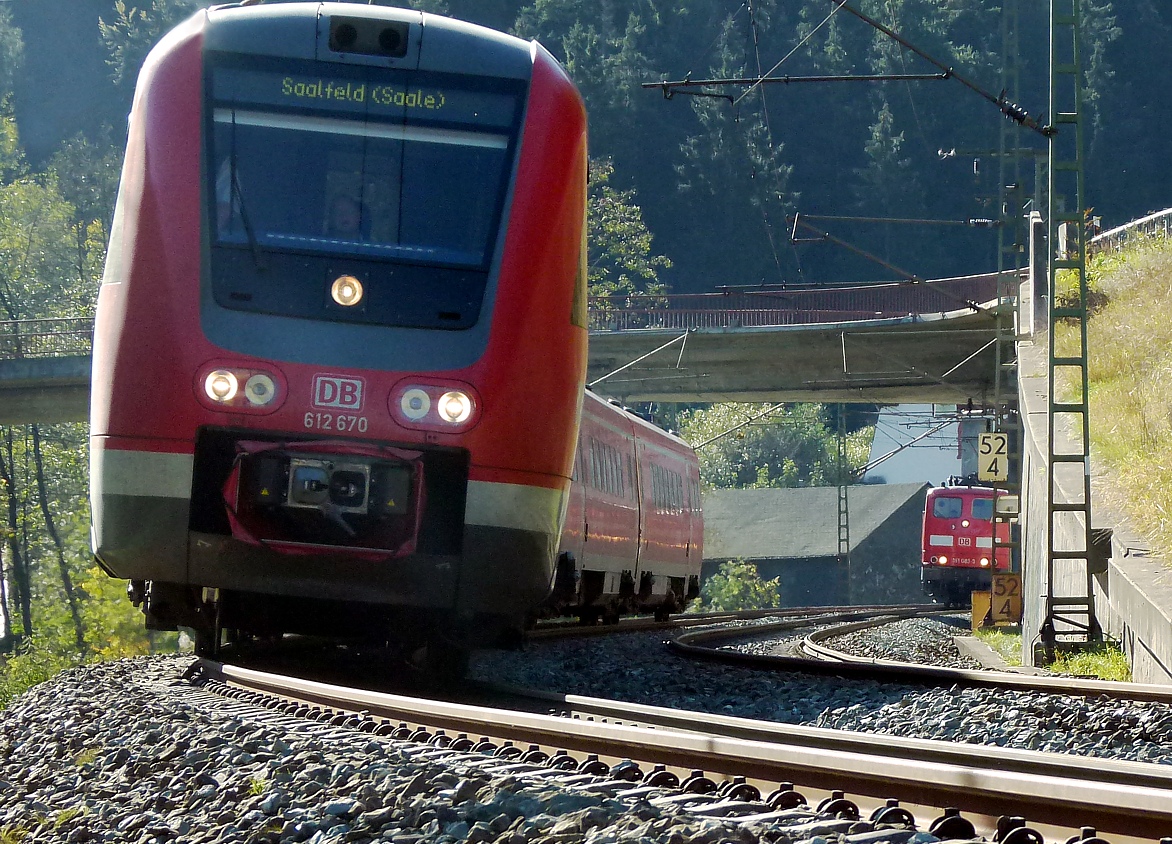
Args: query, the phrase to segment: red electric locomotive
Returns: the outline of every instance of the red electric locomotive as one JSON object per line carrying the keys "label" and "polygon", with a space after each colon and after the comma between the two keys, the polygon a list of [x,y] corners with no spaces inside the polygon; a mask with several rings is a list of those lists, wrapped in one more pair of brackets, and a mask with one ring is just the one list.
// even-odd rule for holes
{"label": "red electric locomotive", "polygon": [[440,662],[519,624],[549,595],[570,485],[586,364],[585,288],[586,123],[582,100],[563,69],[540,45],[437,16],[382,6],[309,2],[217,7],[199,12],[165,37],[149,56],[139,78],[97,318],[91,415],[93,542],[96,556],[109,573],[127,579],[151,629],[195,628],[200,649],[218,649],[222,630],[363,635],[428,647]]}
{"label": "red electric locomotive", "polygon": [[994,547],[995,528],[1000,542],[1009,541],[1008,526],[1003,523],[996,525],[993,520],[996,491],[992,488],[967,486],[945,486],[928,489],[923,520],[921,578],[925,593],[935,600],[954,606],[968,606],[971,591],[990,589],[992,569],[1008,570],[1010,566],[1010,553],[1007,547]]}
{"label": "red electric locomotive", "polygon": [[652,611],[662,619],[698,595],[703,536],[698,464],[695,452],[681,440],[587,392],[583,408],[581,429],[568,512],[561,544],[555,589],[547,608],[557,614],[576,613],[587,622],[603,618],[613,622],[623,612]]}

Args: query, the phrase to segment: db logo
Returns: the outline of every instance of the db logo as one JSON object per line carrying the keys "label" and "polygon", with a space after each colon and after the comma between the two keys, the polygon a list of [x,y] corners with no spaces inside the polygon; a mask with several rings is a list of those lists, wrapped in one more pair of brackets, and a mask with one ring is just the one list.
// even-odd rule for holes
{"label": "db logo", "polygon": [[364,380],[328,375],[316,375],[313,380],[313,405],[317,407],[342,409],[352,411],[357,411],[361,409],[363,404]]}

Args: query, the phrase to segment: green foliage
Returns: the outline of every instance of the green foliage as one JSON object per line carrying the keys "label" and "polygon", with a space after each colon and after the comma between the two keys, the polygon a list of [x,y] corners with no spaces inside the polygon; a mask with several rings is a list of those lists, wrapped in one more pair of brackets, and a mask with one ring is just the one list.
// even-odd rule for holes
{"label": "green foliage", "polygon": [[1010,633],[998,628],[981,628],[976,631],[977,638],[984,642],[996,651],[1006,663],[1011,666],[1021,665],[1021,633]]}
{"label": "green foliage", "polygon": [[32,832],[26,827],[19,824],[8,824],[0,829],[0,844],[19,844],[25,840]]}
{"label": "green foliage", "polygon": [[24,645],[17,654],[0,659],[0,709],[6,708],[11,701],[29,688],[47,680],[63,669],[80,664],[77,655],[67,655],[43,646],[39,641]]}
{"label": "green foliage", "polygon": [[248,793],[252,796],[259,796],[265,793],[268,786],[268,780],[262,776],[260,777],[250,777],[248,781]]}
{"label": "green foliage", "polygon": [[123,0],[114,0],[114,16],[109,23],[104,19],[99,20],[100,34],[108,52],[107,63],[110,67],[113,81],[118,85],[126,87],[133,83],[148,52],[161,37],[183,18],[191,14],[196,7],[193,0],[150,0],[150,5],[140,7],[128,4]]}
{"label": "green foliage", "polygon": [[[815,404],[787,405],[754,421],[748,420],[770,407],[766,405],[724,403],[682,412],[677,421],[682,438],[697,448],[702,483],[709,488],[797,487],[835,485],[840,479],[837,452],[837,431],[828,429],[823,416],[823,406]],[[873,429],[866,428],[847,435],[847,482],[853,482],[851,471],[865,464],[868,458]]]}
{"label": "green foliage", "polygon": [[763,581],[755,565],[740,559],[721,564],[717,572],[706,580],[702,587],[699,611],[734,611],[760,609],[777,607],[780,600],[778,578]]}
{"label": "green foliage", "polygon": [[1058,653],[1054,662],[1047,666],[1048,670],[1058,673],[1089,677],[1105,680],[1131,682],[1130,666],[1125,655],[1113,644],[1105,643],[1090,649]]}
{"label": "green foliage", "polygon": [[597,159],[590,162],[590,184],[588,194],[588,292],[591,297],[641,293],[660,294],[666,291],[666,286],[658,282],[658,268],[671,268],[671,261],[664,256],[651,254],[652,236],[645,226],[640,208],[635,201],[635,189],[619,190],[609,184],[614,165],[608,160]]}
{"label": "green foliage", "polygon": [[[1168,412],[1168,396],[1172,391],[1172,325],[1167,318],[1172,300],[1168,279],[1172,277],[1172,242],[1140,238],[1115,255],[1093,259],[1088,278],[1109,302],[1094,314],[1087,327],[1091,449],[1097,464],[1106,471],[1111,483],[1096,484],[1095,494],[1104,505],[1125,515],[1152,544],[1155,557],[1167,559],[1172,555],[1172,520],[1167,503],[1172,495],[1172,465],[1161,456],[1172,452],[1172,417]],[[1055,332],[1056,349],[1078,349],[1078,328],[1061,324]],[[1078,384],[1066,383],[1062,394],[1077,397]]]}
{"label": "green foliage", "polygon": [[23,64],[24,44],[21,30],[15,25],[10,8],[7,5],[0,7],[0,98],[7,99],[13,90],[14,84]]}

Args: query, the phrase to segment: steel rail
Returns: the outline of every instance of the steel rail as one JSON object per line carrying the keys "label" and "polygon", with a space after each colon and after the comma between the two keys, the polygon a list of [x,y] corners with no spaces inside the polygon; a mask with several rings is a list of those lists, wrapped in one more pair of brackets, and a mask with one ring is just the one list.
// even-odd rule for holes
{"label": "steel rail", "polygon": [[[756,654],[722,650],[704,645],[722,640],[791,629],[794,625],[780,621],[778,624],[685,633],[667,644],[670,650],[687,657],[776,671],[788,671],[913,684],[985,688],[1086,697],[1106,696],[1115,699],[1172,704],[1172,686],[1050,676],[1041,676],[1001,671],[956,669],[846,655],[813,643],[812,650],[824,654],[818,658]],[[859,622],[817,632],[808,638],[829,638],[877,623],[873,620],[865,623]],[[901,616],[889,611],[889,619],[935,614],[919,608],[908,608],[917,610]]]}
{"label": "steel rail", "polygon": [[[736,622],[752,621],[768,618],[785,618],[785,624],[805,620],[805,624],[821,623],[839,617],[856,617],[863,612],[890,612],[904,608],[887,605],[837,606],[713,612],[707,613],[679,614],[664,622],[644,617],[623,618],[614,624],[585,624],[567,620],[540,622],[525,633],[527,637],[534,640],[599,636],[662,630],[674,630]],[[748,631],[756,630],[760,626],[750,626]],[[734,632],[747,628],[729,628]]]}
{"label": "steel rail", "polygon": [[989,814],[1021,815],[1035,822],[1093,824],[1098,830],[1156,837],[1172,833],[1172,767],[1094,759],[1093,767],[1083,758],[926,741],[770,724],[703,713],[692,713],[566,696],[561,699],[569,710],[592,706],[643,725],[532,714],[358,690],[205,662],[206,675],[257,691],[391,719],[608,756],[619,755],[646,762],[774,781],[793,781],[808,787],[840,789],[859,794]]}

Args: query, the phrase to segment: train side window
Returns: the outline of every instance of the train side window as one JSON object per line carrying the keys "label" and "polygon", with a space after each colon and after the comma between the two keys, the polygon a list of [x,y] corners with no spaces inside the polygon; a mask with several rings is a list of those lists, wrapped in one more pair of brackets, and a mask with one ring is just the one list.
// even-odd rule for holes
{"label": "train side window", "polygon": [[933,505],[933,516],[939,518],[953,519],[954,518],[961,518],[963,499],[958,497],[942,496],[935,499]]}
{"label": "train side window", "polygon": [[590,440],[590,456],[591,460],[590,471],[590,484],[593,488],[598,489],[600,482],[600,475],[598,463],[598,442],[593,436]]}
{"label": "train side window", "polygon": [[972,502],[972,518],[987,521],[992,521],[994,507],[992,498],[975,498]]}

